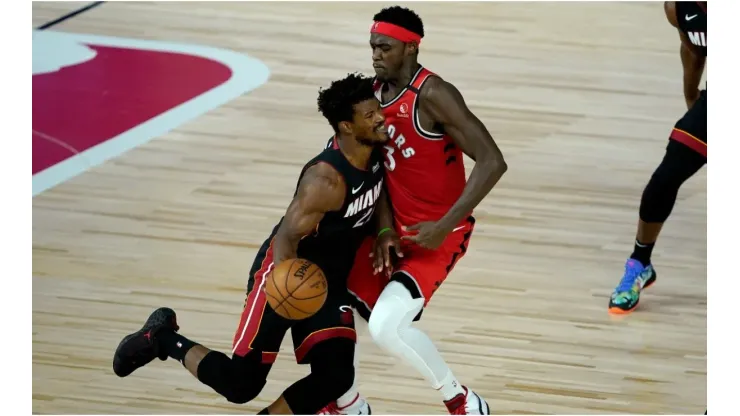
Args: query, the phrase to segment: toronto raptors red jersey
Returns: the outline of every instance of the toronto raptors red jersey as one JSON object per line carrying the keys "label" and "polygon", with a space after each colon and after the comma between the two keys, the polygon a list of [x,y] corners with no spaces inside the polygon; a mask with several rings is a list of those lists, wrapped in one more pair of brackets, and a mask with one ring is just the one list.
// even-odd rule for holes
{"label": "toronto raptors red jersey", "polygon": [[376,96],[381,102],[390,139],[385,146],[386,154],[386,188],[391,201],[397,226],[408,226],[425,221],[436,221],[443,217],[459,198],[466,183],[466,179],[462,152],[446,134],[430,132],[421,127],[419,121],[419,92],[427,79],[435,74],[421,67],[412,78],[410,82],[397,96],[386,103],[382,99],[383,84],[376,79],[375,86]]}

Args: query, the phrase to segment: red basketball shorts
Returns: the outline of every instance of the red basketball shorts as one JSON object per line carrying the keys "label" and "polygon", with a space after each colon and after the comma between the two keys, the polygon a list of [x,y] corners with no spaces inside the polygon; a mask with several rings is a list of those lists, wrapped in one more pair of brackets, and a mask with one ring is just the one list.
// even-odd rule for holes
{"label": "red basketball shorts", "polygon": [[[425,300],[424,305],[426,306],[435,292],[441,285],[458,261],[465,255],[474,227],[474,217],[469,217],[467,221],[448,235],[440,247],[434,250],[428,250],[403,239],[402,256],[393,270],[393,279],[402,281],[413,292],[413,287]],[[373,260],[370,256],[375,241],[375,237],[369,237],[363,243],[355,258],[355,262],[348,279],[348,289],[351,295],[356,298],[358,310],[366,319],[379,297],[382,291],[389,282],[389,277],[384,273],[374,274],[372,264]]]}

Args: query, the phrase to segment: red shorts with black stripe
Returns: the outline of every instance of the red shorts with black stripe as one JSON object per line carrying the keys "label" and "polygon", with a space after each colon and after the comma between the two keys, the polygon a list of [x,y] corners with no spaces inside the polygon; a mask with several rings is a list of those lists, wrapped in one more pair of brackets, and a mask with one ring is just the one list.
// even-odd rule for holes
{"label": "red shorts with black stripe", "polygon": [[356,341],[353,316],[344,287],[334,288],[330,285],[326,301],[320,310],[311,317],[301,320],[288,320],[275,313],[267,302],[264,286],[270,272],[274,269],[272,243],[272,237],[260,249],[250,272],[247,297],[240,321],[233,340],[233,354],[242,357],[251,353],[261,353],[262,363],[269,364],[274,363],[286,333],[290,328],[296,359],[299,364],[311,363],[311,348],[324,340],[335,338],[346,338]]}
{"label": "red shorts with black stripe", "polygon": [[[394,267],[392,279],[400,281],[410,290],[415,297],[424,297],[426,306],[436,291],[440,287],[459,260],[465,255],[474,227],[475,220],[470,216],[465,223],[456,228],[449,234],[440,247],[434,250],[429,250],[404,240],[402,252],[403,256]],[[368,238],[364,242],[357,254],[354,265],[348,280],[348,290],[355,299],[357,309],[366,319],[389,280],[388,276],[383,273],[373,275],[372,260],[369,255],[372,251],[375,238]]]}
{"label": "red shorts with black stripe", "polygon": [[697,152],[706,157],[708,144],[707,139],[707,94],[706,90],[702,90],[699,97],[695,103],[675,125],[669,139],[682,143]]}

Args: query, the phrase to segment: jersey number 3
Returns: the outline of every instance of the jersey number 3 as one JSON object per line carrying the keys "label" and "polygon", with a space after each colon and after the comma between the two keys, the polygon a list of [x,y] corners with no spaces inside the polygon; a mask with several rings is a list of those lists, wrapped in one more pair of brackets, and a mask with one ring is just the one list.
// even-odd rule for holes
{"label": "jersey number 3", "polygon": [[395,149],[389,146],[383,146],[386,150],[386,156],[387,160],[385,164],[386,169],[390,171],[394,171],[396,165],[395,160],[393,156]]}

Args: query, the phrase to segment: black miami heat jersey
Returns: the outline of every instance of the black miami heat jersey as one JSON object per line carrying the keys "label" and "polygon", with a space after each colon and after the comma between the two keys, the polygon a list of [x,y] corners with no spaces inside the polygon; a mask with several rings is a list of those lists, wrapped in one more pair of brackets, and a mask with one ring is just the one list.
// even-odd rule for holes
{"label": "black miami heat jersey", "polygon": [[700,55],[707,56],[707,20],[706,5],[702,2],[695,2],[675,1],[676,16],[680,31],[685,34],[688,39],[694,46],[694,50]]}
{"label": "black miami heat jersey", "polygon": [[[319,163],[328,163],[343,177],[345,185],[345,196],[343,204],[339,210],[326,213],[314,231],[299,242],[297,256],[315,263],[321,268],[331,285],[344,285],[354,262],[355,255],[364,239],[375,230],[374,213],[377,200],[382,190],[384,174],[383,155],[381,149],[374,149],[367,170],[357,168],[348,161],[340,149],[336,138],[332,138],[324,150],[304,166],[298,179],[298,184],[308,168]],[[267,254],[274,236],[283,220],[282,218],[261,248],[256,265],[260,262],[259,257]]]}

